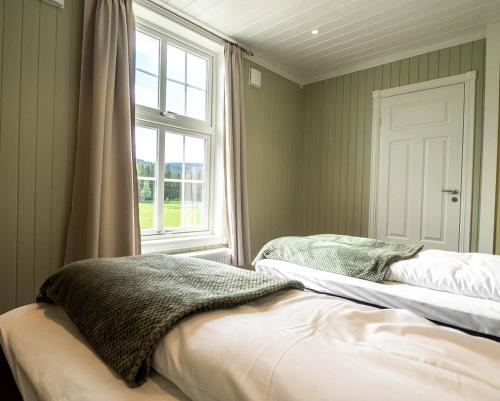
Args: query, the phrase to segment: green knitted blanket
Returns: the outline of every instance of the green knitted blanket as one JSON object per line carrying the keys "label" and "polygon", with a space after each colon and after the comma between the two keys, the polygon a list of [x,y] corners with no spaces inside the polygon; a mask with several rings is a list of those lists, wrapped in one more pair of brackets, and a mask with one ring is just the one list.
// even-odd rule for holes
{"label": "green knitted blanket", "polygon": [[273,240],[266,244],[253,262],[254,266],[258,260],[267,258],[280,260],[316,269],[376,282],[382,282],[392,262],[413,257],[421,250],[423,246],[415,246],[397,243],[386,242],[373,239],[330,234],[322,234],[303,237],[284,237]]}
{"label": "green knitted blanket", "polygon": [[191,315],[205,311],[235,307],[284,289],[303,289],[302,284],[296,281],[281,279],[209,261],[162,255],[148,255],[142,256],[86,260],[69,264],[48,278],[41,287],[37,302],[55,303],[63,308],[96,353],[123,378],[130,387],[136,387],[144,383],[151,369],[151,360],[155,347],[164,335],[179,321]]}

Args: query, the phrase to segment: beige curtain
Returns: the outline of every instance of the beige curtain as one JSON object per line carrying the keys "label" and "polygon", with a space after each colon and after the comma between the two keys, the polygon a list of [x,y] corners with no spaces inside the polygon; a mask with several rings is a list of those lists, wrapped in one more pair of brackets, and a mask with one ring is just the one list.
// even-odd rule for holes
{"label": "beige curtain", "polygon": [[138,217],[137,188],[134,137],[135,25],[131,0],[85,0],[79,110],[75,168],[72,205],[66,248],[65,263],[90,258],[132,255],[140,253],[140,233]]}
{"label": "beige curtain", "polygon": [[250,263],[250,241],[247,196],[246,155],[245,130],[245,116],[242,53],[240,49],[232,44],[226,43],[224,47],[225,69],[225,92],[224,103],[225,107],[224,144],[225,197],[229,237],[229,244],[232,250],[232,263],[237,266],[244,266]]}

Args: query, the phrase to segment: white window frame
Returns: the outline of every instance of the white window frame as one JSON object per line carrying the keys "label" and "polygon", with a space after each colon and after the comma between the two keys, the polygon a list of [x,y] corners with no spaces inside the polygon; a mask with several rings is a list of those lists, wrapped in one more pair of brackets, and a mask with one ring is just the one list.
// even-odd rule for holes
{"label": "white window frame", "polygon": [[[136,29],[155,38],[160,40],[159,75],[159,110],[136,103],[136,126],[158,130],[157,143],[156,182],[155,203],[155,219],[157,223],[163,222],[162,210],[158,206],[163,202],[164,170],[164,133],[167,132],[206,139],[206,148],[204,172],[203,213],[203,225],[195,227],[183,227],[161,231],[161,225],[152,229],[141,230],[143,246],[151,251],[168,250],[189,246],[220,244],[226,243],[225,231],[223,227],[214,227],[215,219],[219,220],[219,216],[214,207],[215,171],[215,152],[221,140],[216,140],[216,126],[217,106],[221,105],[216,96],[220,64],[215,61],[221,56],[215,51],[196,44],[154,24],[136,15]],[[167,66],[166,61],[168,43],[188,52],[207,60],[206,111],[206,121],[199,120],[189,117],[172,113],[167,113],[165,109],[166,101]],[[188,87],[187,80],[183,84]]]}

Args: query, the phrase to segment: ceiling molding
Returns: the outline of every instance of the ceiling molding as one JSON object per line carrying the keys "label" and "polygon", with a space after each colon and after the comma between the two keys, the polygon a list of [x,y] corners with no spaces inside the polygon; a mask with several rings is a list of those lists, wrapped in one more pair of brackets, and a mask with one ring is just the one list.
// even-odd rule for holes
{"label": "ceiling molding", "polygon": [[482,29],[467,35],[463,35],[454,39],[440,42],[431,45],[418,47],[407,51],[394,53],[381,57],[374,58],[364,62],[354,64],[346,68],[335,70],[325,74],[321,74],[304,80],[304,85],[306,85],[347,74],[382,65],[388,63],[411,57],[454,46],[481,39],[486,38],[486,31]]}

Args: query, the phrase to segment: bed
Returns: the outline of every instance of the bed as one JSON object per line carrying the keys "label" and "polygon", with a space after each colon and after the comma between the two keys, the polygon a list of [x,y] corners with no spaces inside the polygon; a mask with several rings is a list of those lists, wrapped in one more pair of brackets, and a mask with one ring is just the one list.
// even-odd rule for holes
{"label": "bed", "polygon": [[375,282],[306,266],[302,263],[293,263],[289,261],[270,258],[262,258],[255,263],[255,271],[278,277],[299,280],[309,290],[338,296],[380,307],[405,309],[436,322],[500,339],[500,256],[469,253],[462,253],[425,249],[410,258],[397,261],[390,265],[381,283]]}
{"label": "bed", "polygon": [[[499,400],[500,386],[497,374],[500,368],[500,344],[435,325],[408,312],[397,310],[379,310],[332,297],[293,290],[227,311],[209,312],[190,318],[170,332],[154,354],[155,372],[142,387],[129,389],[91,350],[60,307],[51,305],[29,305],[10,312],[0,318],[1,343],[25,401],[99,400],[184,401],[191,399],[203,401],[222,400],[343,400],[382,399],[429,400]],[[172,382],[177,383],[182,392]]]}
{"label": "bed", "polygon": [[[132,389],[96,355],[61,306],[44,303],[23,306],[0,316],[0,343],[25,401],[93,400],[238,401],[274,400],[279,401],[327,400],[331,401],[386,400],[498,400],[500,396],[500,344],[487,339],[471,336],[454,329],[438,326],[408,311],[392,309],[378,309],[335,297],[292,289],[282,289],[234,307],[193,314],[179,321],[158,343],[151,358],[152,372],[145,384]],[[240,275],[265,278],[261,274],[252,272],[238,273]],[[229,269],[207,262],[207,269]],[[105,305],[92,302],[92,308],[100,309]],[[104,279],[98,286],[108,290]],[[118,335],[111,330],[109,337]]]}

